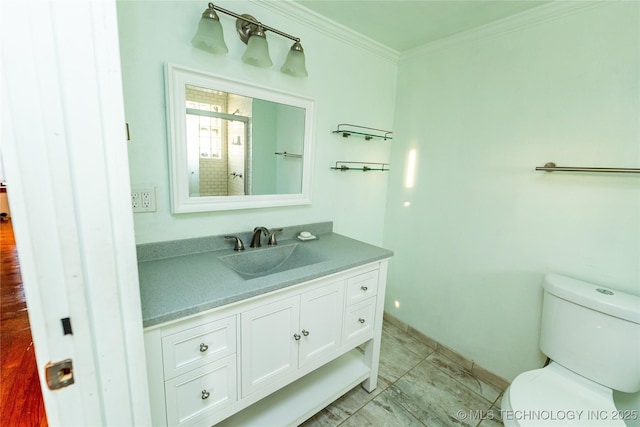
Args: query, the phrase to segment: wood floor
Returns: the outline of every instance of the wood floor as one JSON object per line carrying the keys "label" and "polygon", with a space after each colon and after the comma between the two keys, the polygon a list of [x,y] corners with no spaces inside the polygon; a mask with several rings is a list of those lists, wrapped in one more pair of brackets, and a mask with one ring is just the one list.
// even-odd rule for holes
{"label": "wood floor", "polygon": [[10,221],[2,221],[0,225],[0,425],[5,426],[48,426],[43,404],[26,305],[12,226]]}

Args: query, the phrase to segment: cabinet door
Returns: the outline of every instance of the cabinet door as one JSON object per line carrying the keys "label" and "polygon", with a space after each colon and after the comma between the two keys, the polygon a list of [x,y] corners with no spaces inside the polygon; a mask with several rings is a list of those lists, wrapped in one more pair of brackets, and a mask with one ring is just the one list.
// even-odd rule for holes
{"label": "cabinet door", "polygon": [[242,396],[246,397],[256,390],[288,374],[297,369],[297,357],[298,343],[294,335],[299,336],[298,324],[299,318],[299,295],[266,304],[241,314],[242,382]]}
{"label": "cabinet door", "polygon": [[324,359],[329,360],[334,352],[339,350],[341,340],[344,306],[344,281],[339,281],[305,293],[301,297],[300,320],[299,363],[300,367],[317,360]]}

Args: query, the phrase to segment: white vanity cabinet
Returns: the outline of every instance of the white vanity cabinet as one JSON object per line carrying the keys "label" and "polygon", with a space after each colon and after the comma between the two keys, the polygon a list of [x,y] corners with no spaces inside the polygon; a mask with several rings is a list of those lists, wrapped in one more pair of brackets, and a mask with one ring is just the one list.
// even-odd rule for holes
{"label": "white vanity cabinet", "polygon": [[146,328],[145,336],[153,425],[183,426],[240,425],[297,425],[358,384],[371,391],[376,387],[387,262],[382,260],[222,306],[182,319]]}
{"label": "white vanity cabinet", "polygon": [[288,377],[300,367],[315,361],[330,360],[332,355],[340,351],[344,298],[344,280],[339,280],[319,287],[295,296],[277,300],[241,314],[242,346],[242,396],[246,397],[258,389],[279,379]]}

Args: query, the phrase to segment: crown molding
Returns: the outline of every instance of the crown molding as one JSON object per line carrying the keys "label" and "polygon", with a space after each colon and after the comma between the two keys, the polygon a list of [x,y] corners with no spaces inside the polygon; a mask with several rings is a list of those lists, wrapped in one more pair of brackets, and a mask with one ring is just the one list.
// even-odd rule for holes
{"label": "crown molding", "polygon": [[360,34],[317,13],[305,7],[299,3],[291,0],[265,1],[267,0],[250,0],[251,2],[272,12],[300,23],[321,33],[340,41],[370,52],[394,64],[398,63],[400,56],[399,52]]}
{"label": "crown molding", "polygon": [[293,20],[337,40],[367,51],[383,59],[395,64],[426,54],[432,51],[467,42],[473,41],[486,40],[565,17],[587,9],[615,2],[610,0],[578,1],[555,1],[484,25],[479,27],[452,35],[403,52],[397,51],[358,33],[307,8],[300,3],[290,0],[248,0],[254,4],[288,19]]}
{"label": "crown molding", "polygon": [[473,29],[452,35],[401,53],[399,63],[415,57],[419,57],[429,52],[465,42],[491,39],[500,36],[568,16],[584,10],[613,2],[605,0],[595,1],[555,1],[487,24]]}

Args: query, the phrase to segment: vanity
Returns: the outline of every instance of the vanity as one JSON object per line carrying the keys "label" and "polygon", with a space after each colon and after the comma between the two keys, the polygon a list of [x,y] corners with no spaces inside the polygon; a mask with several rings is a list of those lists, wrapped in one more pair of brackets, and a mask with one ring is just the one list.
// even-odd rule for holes
{"label": "vanity", "polygon": [[[271,426],[298,425],[358,384],[370,392],[376,388],[388,259],[394,254],[390,251],[333,233],[331,222],[283,228],[276,246],[264,246],[235,252],[233,243],[222,235],[138,246],[139,270],[145,343],[153,425],[183,426],[240,425]],[[309,231],[318,238],[304,241],[296,239],[301,231]],[[247,243],[251,233],[234,234]]]}

